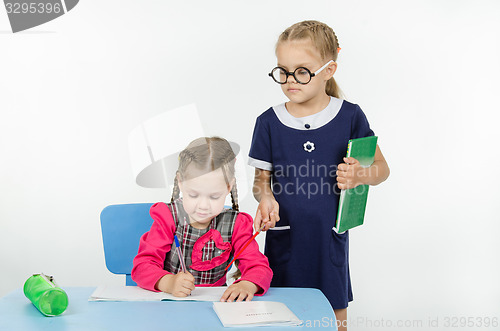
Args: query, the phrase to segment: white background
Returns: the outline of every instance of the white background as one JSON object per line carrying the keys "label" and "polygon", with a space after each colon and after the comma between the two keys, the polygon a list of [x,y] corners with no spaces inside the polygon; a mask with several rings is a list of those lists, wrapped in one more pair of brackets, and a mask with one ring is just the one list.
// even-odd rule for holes
{"label": "white background", "polygon": [[[99,214],[107,204],[168,200],[168,190],[137,187],[129,162],[128,133],[145,120],[179,106],[196,102],[206,134],[216,134],[239,143],[246,162],[255,118],[270,106],[286,101],[280,89],[266,74],[275,66],[274,45],[280,32],[297,21],[313,18],[327,23],[336,31],[342,48],[336,77],[348,100],[361,106],[368,118],[391,169],[391,176],[383,185],[371,188],[365,225],[351,232],[350,261],[354,298],[348,312],[353,330],[384,329],[381,323],[404,321],[407,329],[431,329],[428,321],[438,319],[442,330],[447,317],[500,317],[499,196],[498,98],[500,87],[500,2],[492,1],[147,1],[81,1],[72,11],[56,20],[22,33],[12,34],[5,10],[0,11],[0,296],[21,287],[30,274],[42,272],[54,275],[62,287],[125,283],[122,277],[107,272],[104,261]],[[241,203],[241,209],[253,215],[257,204],[248,193]],[[247,166],[247,181],[250,186],[254,170]]]}

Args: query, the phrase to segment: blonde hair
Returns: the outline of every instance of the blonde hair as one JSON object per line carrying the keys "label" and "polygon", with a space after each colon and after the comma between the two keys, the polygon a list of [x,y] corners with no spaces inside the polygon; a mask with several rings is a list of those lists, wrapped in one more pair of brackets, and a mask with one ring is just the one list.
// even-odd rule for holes
{"label": "blonde hair", "polygon": [[[294,24],[281,33],[278,39],[277,46],[281,43],[286,41],[301,40],[307,39],[311,40],[314,46],[319,52],[323,61],[330,60],[336,61],[338,56],[339,44],[338,39],[332,28],[321,22],[312,20],[308,20]],[[326,94],[338,98],[342,98],[343,94],[333,77],[327,81],[325,89]]]}
{"label": "blonde hair", "polygon": [[233,182],[231,191],[232,205],[233,210],[239,211],[237,191],[235,177],[235,166],[236,156],[228,141],[219,137],[202,137],[191,142],[179,155],[179,166],[174,181],[174,185],[171,202],[180,197],[180,192],[177,173],[181,180],[189,179],[190,175],[187,169],[190,164],[194,165],[196,170],[204,174],[221,168],[225,180],[228,186]]}

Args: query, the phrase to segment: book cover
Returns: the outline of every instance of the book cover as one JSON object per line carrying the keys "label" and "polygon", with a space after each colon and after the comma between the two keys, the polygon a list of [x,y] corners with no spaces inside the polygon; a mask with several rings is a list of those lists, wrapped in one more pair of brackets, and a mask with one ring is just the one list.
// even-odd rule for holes
{"label": "book cover", "polygon": [[283,303],[279,302],[263,301],[245,301],[241,302],[213,302],[213,308],[224,327],[245,327],[268,326],[297,326],[302,324],[302,321],[298,319],[296,315]]}
{"label": "book cover", "polygon": [[[346,190],[342,190],[340,197],[336,224],[333,230],[339,233],[343,233],[348,230],[363,224],[369,188],[369,185],[360,185],[354,188]],[[347,152],[347,157],[352,157],[358,160],[363,167],[368,167],[373,163],[377,144],[378,136],[367,137],[349,140]]]}

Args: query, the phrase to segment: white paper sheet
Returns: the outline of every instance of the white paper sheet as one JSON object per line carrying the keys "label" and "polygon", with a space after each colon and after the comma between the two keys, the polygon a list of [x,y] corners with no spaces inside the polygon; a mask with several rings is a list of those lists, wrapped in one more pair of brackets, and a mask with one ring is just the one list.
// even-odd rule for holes
{"label": "white paper sheet", "polygon": [[268,326],[297,326],[302,324],[302,321],[298,319],[296,315],[283,303],[279,302],[263,301],[251,301],[249,302],[214,302],[213,307],[222,324],[226,327],[245,327]]}
{"label": "white paper sheet", "polygon": [[162,292],[155,292],[143,289],[136,286],[99,286],[92,294],[89,299],[89,301],[160,301],[164,300],[187,301],[219,301],[227,287],[197,287],[192,291],[190,296],[184,297],[176,297],[170,294]]}

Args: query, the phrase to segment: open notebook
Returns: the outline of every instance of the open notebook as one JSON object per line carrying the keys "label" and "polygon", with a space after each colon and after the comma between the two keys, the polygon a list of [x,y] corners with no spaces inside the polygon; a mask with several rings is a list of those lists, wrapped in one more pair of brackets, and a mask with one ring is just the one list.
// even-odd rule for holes
{"label": "open notebook", "polygon": [[192,292],[190,296],[184,297],[176,297],[170,294],[162,292],[155,292],[143,289],[137,286],[99,286],[92,294],[89,299],[89,301],[171,301],[219,301],[227,287],[196,287]]}
{"label": "open notebook", "polygon": [[245,327],[268,326],[298,326],[302,324],[302,321],[298,319],[296,315],[283,303],[279,302],[263,301],[245,301],[241,302],[213,302],[213,308],[224,327]]}

